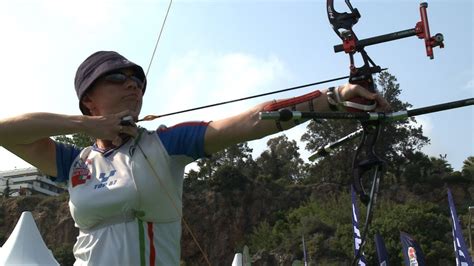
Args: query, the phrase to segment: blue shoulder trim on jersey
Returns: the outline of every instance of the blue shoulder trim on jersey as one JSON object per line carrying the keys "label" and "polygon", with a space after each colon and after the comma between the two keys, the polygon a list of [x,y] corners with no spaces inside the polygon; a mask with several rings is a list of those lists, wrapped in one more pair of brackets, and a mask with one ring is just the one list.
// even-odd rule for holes
{"label": "blue shoulder trim on jersey", "polygon": [[80,153],[81,149],[73,145],[55,142],[56,148],[56,158],[57,176],[55,179],[56,182],[67,182],[69,178],[69,172],[72,164],[74,160]]}
{"label": "blue shoulder trim on jersey", "polygon": [[169,128],[165,127],[161,127],[157,129],[157,133],[161,141],[165,147],[169,155],[186,155],[195,159],[205,157],[204,146],[204,136],[209,122],[188,122],[184,123],[181,123]]}

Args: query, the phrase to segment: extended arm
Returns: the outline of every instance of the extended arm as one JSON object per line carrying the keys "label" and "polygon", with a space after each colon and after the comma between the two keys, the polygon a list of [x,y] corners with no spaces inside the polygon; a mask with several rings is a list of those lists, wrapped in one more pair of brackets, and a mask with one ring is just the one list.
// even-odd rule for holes
{"label": "extended arm", "polygon": [[[281,131],[274,121],[264,120],[259,120],[259,113],[271,105],[285,100],[277,100],[260,104],[244,112],[234,116],[211,122],[205,134],[205,150],[206,154],[211,154],[218,151],[235,144],[260,138]],[[343,101],[359,96],[372,100],[375,100],[380,108],[384,109],[388,107],[387,103],[380,95],[371,93],[360,86],[351,84],[338,87],[340,96]],[[327,90],[322,90],[320,95],[312,99],[313,111],[318,111],[323,112],[331,110],[328,101]],[[309,111],[311,104],[305,101],[294,106],[297,111]],[[285,130],[297,125],[292,121],[281,123],[281,129]]]}

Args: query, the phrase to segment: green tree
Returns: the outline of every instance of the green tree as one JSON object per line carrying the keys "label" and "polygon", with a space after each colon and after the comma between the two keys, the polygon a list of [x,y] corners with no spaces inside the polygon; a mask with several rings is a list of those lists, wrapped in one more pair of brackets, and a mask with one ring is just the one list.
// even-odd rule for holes
{"label": "green tree", "polygon": [[414,187],[418,188],[418,192],[427,192],[431,190],[431,188],[438,187],[447,182],[452,182],[460,179],[464,180],[459,172],[453,172],[453,169],[446,159],[446,155],[444,156],[440,155],[438,158],[434,157],[430,157],[420,152],[416,152],[407,156],[407,161],[403,167],[401,178],[406,184],[420,184]]}
{"label": "green tree", "polygon": [[[382,131],[377,142],[375,149],[376,153],[385,159],[388,163],[388,170],[392,173],[390,182],[397,182],[402,173],[407,162],[407,158],[425,145],[429,143],[429,139],[423,135],[422,127],[414,124],[417,121],[413,118],[406,120],[383,124]],[[357,147],[359,140],[355,140],[354,142],[346,144],[335,150],[331,157],[319,159],[307,170],[311,172],[311,176],[308,181],[312,183],[330,180],[337,183],[343,184],[349,182],[351,174],[351,163],[353,159],[354,152]],[[302,140],[307,142],[306,149],[314,153],[319,146],[335,141],[359,128],[359,123],[355,121],[342,121],[326,120],[321,123],[313,122],[309,124],[307,132],[302,136]],[[393,111],[405,110],[411,107],[410,103],[403,102],[398,99],[401,92],[400,86],[395,77],[387,72],[382,72],[377,79],[377,83],[381,93],[390,104]]]}
{"label": "green tree", "polygon": [[471,182],[474,181],[474,156],[470,156],[465,160],[464,160],[462,168],[462,174],[465,179],[471,181]]}
{"label": "green tree", "polygon": [[[383,130],[380,136],[377,147],[377,153],[383,155],[389,164],[389,168],[388,171],[393,172],[395,177],[399,177],[403,171],[404,166],[407,162],[406,157],[419,150],[424,146],[428,144],[430,140],[425,136],[423,134],[422,125],[417,126],[415,117],[408,118],[410,119],[394,122],[384,123]],[[386,72],[382,72],[377,79],[377,83],[385,99],[390,103],[392,111],[397,111],[406,110],[412,107],[412,105],[406,102],[402,102],[399,98],[401,93],[400,84],[397,83],[396,77]],[[395,182],[399,182],[401,180],[394,180]]]}
{"label": "green tree", "polygon": [[95,142],[92,138],[87,135],[83,133],[75,133],[71,135],[62,135],[55,137],[54,138],[55,141],[73,145],[80,147],[86,147],[90,146]]}
{"label": "green tree", "polygon": [[57,260],[60,265],[65,266],[71,266],[75,263],[75,258],[73,254],[73,245],[71,244],[66,244],[66,245],[55,247],[57,248],[53,249],[53,254],[54,256]]}
{"label": "green tree", "polygon": [[298,151],[299,148],[295,140],[289,141],[287,135],[283,135],[278,137],[270,139],[267,143],[268,149],[261,153],[260,157],[256,159],[256,162],[261,171],[259,178],[260,179],[268,181],[276,181],[284,185],[295,183],[303,177],[303,162]]}
{"label": "green tree", "polygon": [[[255,227],[253,233],[248,237],[251,250],[276,250],[284,254],[296,254],[302,250],[301,243],[301,235],[305,236],[309,258],[322,264],[330,258],[336,258],[340,265],[344,265],[352,261],[354,254],[353,247],[354,243],[351,219],[351,200],[347,191],[316,198],[295,209],[287,212],[278,220],[274,224],[270,224],[266,221]],[[374,215],[367,238],[364,253],[370,265],[376,265],[375,245],[373,239],[377,231],[383,238],[388,252],[391,265],[403,265],[403,257],[401,252],[400,231],[404,231],[415,237],[425,253],[427,265],[440,265],[441,260],[453,261],[452,239],[448,208],[440,208],[437,204],[421,201],[410,201],[402,203],[398,203],[382,198],[374,211]],[[359,203],[360,212],[359,221],[360,231],[364,225],[366,208]]]}
{"label": "green tree", "polygon": [[425,154],[417,151],[417,152],[407,154],[406,160],[406,164],[404,165],[403,170],[401,174],[402,180],[405,183],[416,183],[423,182],[428,179],[429,174],[431,166],[431,161],[429,157]]}
{"label": "green tree", "polygon": [[[208,158],[198,160],[197,165],[199,170],[192,170],[187,173],[184,185],[188,188],[196,186],[200,187],[205,186],[224,187],[237,185],[236,182],[252,179],[252,177],[257,175],[258,169],[251,155],[252,149],[248,147],[247,143],[239,143],[241,144],[234,145],[214,154]],[[232,179],[232,177],[236,180],[224,180],[227,179]]]}
{"label": "green tree", "polygon": [[[401,230],[413,236],[420,245],[425,255],[427,265],[439,265],[440,260],[447,259],[450,261],[454,261],[452,242],[451,228],[448,217],[449,213],[446,208],[442,208],[437,204],[427,202],[413,201],[407,202],[400,204],[388,201],[382,201],[378,210],[377,216],[373,221],[371,226],[373,229],[368,239],[373,239],[373,234],[374,230],[378,231],[383,238],[390,256],[390,265],[401,265],[403,257],[401,252],[400,235]],[[373,245],[369,250],[375,264],[375,253]]]}

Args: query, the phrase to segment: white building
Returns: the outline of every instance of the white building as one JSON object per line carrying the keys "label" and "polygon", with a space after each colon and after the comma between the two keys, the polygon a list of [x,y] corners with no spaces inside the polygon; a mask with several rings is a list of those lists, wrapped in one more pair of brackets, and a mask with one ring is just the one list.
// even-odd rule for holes
{"label": "white building", "polygon": [[56,183],[52,181],[48,176],[42,173],[36,168],[27,168],[23,169],[18,169],[7,171],[0,171],[0,194],[8,193],[10,197],[11,196],[28,195],[39,194],[51,196],[56,196],[66,191],[65,189],[61,187]]}

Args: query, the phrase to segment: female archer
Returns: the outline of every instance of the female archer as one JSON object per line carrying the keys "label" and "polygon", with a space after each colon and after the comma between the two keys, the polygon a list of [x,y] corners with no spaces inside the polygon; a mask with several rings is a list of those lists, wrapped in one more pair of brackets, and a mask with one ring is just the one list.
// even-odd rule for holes
{"label": "female archer", "polygon": [[[170,127],[161,127],[155,130],[146,130],[135,125],[140,113],[147,83],[143,68],[115,52],[109,51],[99,51],[88,57],[78,68],[75,79],[75,87],[82,115],[69,115],[50,113],[29,113],[0,120],[0,145],[39,169],[44,173],[68,184],[70,212],[80,232],[73,250],[77,265],[179,265],[182,209],[182,185],[185,166],[196,159],[208,156],[234,144],[260,138],[295,126],[294,122],[279,122],[259,120],[259,112],[288,108],[301,111],[330,111],[341,107],[343,102],[356,97],[375,101],[380,109],[389,106],[380,95],[369,92],[359,85],[348,84],[327,90],[319,90],[290,99],[265,102],[239,114],[215,121],[186,122]],[[90,147],[82,148],[53,141],[50,136],[84,133],[94,138],[96,142]]]}

